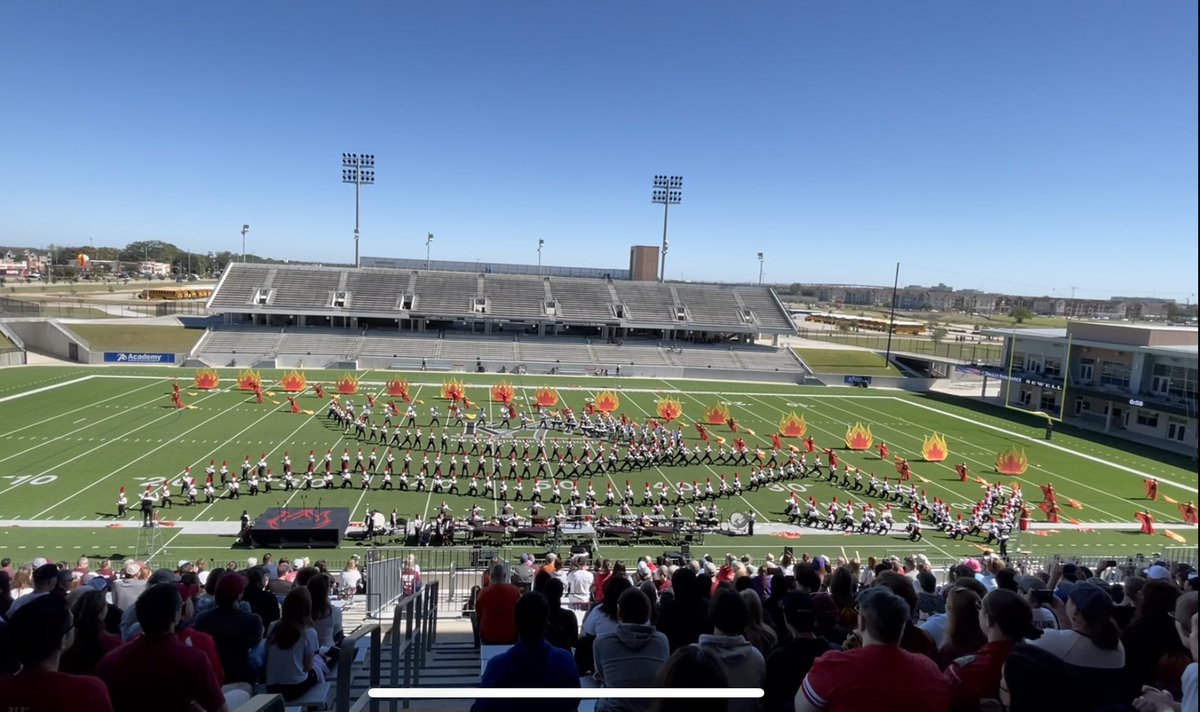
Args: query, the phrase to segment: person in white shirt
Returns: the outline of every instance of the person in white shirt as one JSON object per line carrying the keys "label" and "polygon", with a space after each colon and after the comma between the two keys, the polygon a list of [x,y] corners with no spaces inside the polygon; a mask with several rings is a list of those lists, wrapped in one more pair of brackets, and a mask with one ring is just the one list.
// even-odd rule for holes
{"label": "person in white shirt", "polygon": [[586,609],[589,604],[594,581],[594,575],[588,568],[585,556],[574,557],[571,563],[571,568],[566,578],[567,598],[571,608],[580,609]]}
{"label": "person in white shirt", "polygon": [[340,574],[340,589],[344,595],[352,595],[356,592],[362,578],[362,574],[357,565],[357,558],[353,557],[347,563],[345,568]]}

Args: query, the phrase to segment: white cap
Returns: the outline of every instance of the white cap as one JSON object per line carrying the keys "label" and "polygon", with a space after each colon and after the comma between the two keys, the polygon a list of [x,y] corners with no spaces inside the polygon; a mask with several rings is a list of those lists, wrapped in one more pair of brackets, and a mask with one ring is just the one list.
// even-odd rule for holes
{"label": "white cap", "polygon": [[136,576],[140,573],[141,567],[137,562],[131,561],[126,563],[124,569],[124,573],[128,576]]}
{"label": "white cap", "polygon": [[247,568],[251,568],[255,567],[258,563],[258,559],[255,557],[248,557],[246,560],[247,564]]}
{"label": "white cap", "polygon": [[299,558],[292,561],[292,566],[297,570],[304,567],[304,560]]}
{"label": "white cap", "polygon": [[32,568],[36,569],[41,567],[48,563],[47,559],[39,556],[33,559],[31,563]]}

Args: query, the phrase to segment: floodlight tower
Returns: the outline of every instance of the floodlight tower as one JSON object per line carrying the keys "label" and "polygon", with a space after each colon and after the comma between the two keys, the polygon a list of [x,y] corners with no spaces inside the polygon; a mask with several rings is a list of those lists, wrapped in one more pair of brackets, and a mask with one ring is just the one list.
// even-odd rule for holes
{"label": "floodlight tower", "polygon": [[343,153],[343,183],[355,184],[355,226],[354,230],[355,252],[354,265],[357,269],[360,265],[359,252],[360,230],[360,191],[362,185],[372,185],[375,181],[375,155],[369,154]]}
{"label": "floodlight tower", "polygon": [[665,261],[668,250],[667,228],[669,205],[681,203],[682,176],[673,176],[657,175],[653,177],[652,203],[664,205],[664,220],[661,253],[660,282],[665,281]]}
{"label": "floodlight tower", "polygon": [[537,252],[538,256],[538,276],[540,277],[542,274],[542,252],[544,245],[544,239],[539,239],[538,242]]}
{"label": "floodlight tower", "polygon": [[759,273],[758,284],[761,286],[763,282],[764,255],[764,253],[760,251],[757,254],[758,261],[760,262],[760,269]]}

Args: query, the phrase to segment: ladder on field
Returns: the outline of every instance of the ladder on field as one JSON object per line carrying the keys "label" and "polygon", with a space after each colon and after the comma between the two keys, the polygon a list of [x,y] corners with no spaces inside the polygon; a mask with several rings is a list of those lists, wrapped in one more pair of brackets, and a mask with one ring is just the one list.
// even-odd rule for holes
{"label": "ladder on field", "polygon": [[158,520],[158,513],[156,510],[154,518],[154,525],[149,527],[140,527],[135,552],[135,559],[142,562],[145,567],[153,568],[152,563],[152,559],[158,552],[159,525]]}

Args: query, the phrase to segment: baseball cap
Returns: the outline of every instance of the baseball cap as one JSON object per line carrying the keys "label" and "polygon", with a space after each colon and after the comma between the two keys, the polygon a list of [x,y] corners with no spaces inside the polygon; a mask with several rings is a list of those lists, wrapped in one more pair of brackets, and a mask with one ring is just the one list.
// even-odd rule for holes
{"label": "baseball cap", "polygon": [[1100,618],[1111,616],[1113,607],[1112,599],[1107,592],[1098,586],[1086,585],[1079,585],[1074,587],[1068,595],[1068,600],[1074,603],[1083,615],[1088,618]]}
{"label": "baseball cap", "polygon": [[191,561],[187,560],[181,560],[177,566],[178,569],[182,569],[186,567],[190,567],[193,565]]}
{"label": "baseball cap", "polygon": [[980,563],[977,559],[971,558],[967,558],[961,563],[969,569],[974,573],[979,573],[982,571],[982,567]]}
{"label": "baseball cap", "polygon": [[1147,578],[1151,580],[1161,579],[1164,580],[1170,579],[1170,570],[1160,562],[1156,562],[1155,564],[1147,568],[1144,572]]}
{"label": "baseball cap", "polygon": [[136,576],[141,572],[141,567],[136,561],[130,561],[125,563],[124,570],[125,575],[132,577]]}
{"label": "baseball cap", "polygon": [[1026,576],[1019,576],[1016,580],[1019,590],[1023,593],[1027,593],[1032,590],[1046,590],[1048,585],[1037,576]]}
{"label": "baseball cap", "polygon": [[247,580],[241,575],[234,573],[230,573],[221,577],[217,584],[216,597],[221,598],[236,599],[244,590],[247,584]]}
{"label": "baseball cap", "polygon": [[104,591],[108,586],[109,581],[105,578],[100,576],[96,576],[86,583],[98,591]]}
{"label": "baseball cap", "polygon": [[795,624],[800,623],[797,627],[801,630],[810,630],[815,623],[815,608],[813,600],[809,594],[798,591],[792,591],[783,596],[782,607],[786,618]]}

